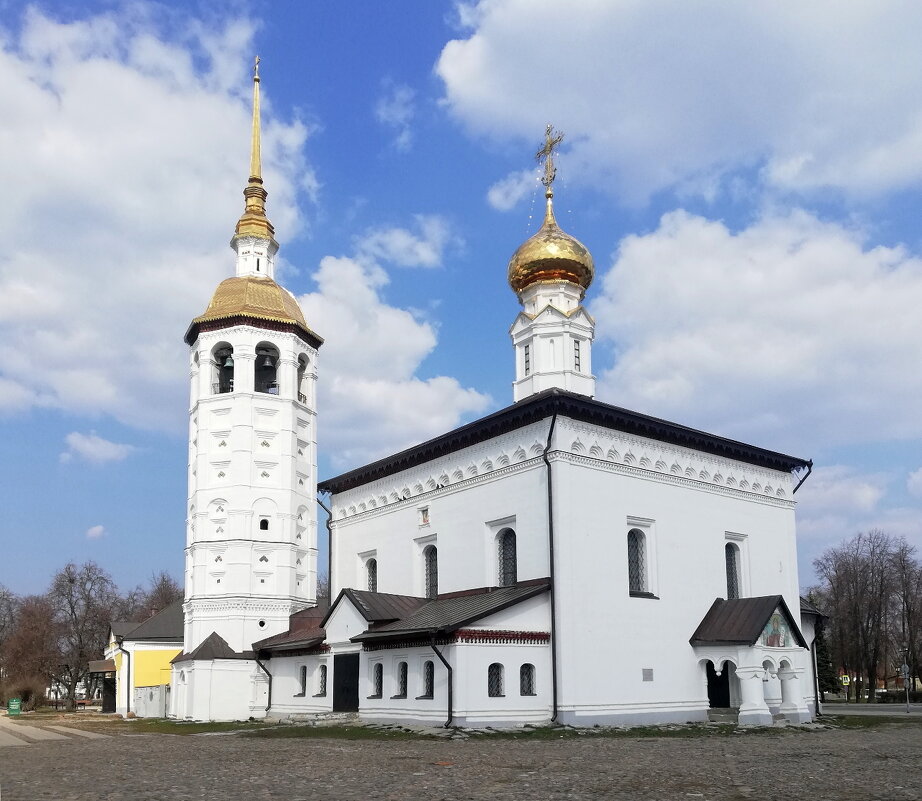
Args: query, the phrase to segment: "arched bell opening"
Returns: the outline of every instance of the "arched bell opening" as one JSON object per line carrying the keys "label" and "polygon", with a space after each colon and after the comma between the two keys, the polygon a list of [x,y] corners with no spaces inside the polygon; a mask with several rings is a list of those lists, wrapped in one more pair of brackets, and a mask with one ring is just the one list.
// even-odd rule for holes
{"label": "arched bell opening", "polygon": [[279,352],[276,347],[268,343],[260,343],[256,348],[255,375],[255,391],[270,394],[279,395],[278,371]]}
{"label": "arched bell opening", "polygon": [[234,348],[228,343],[219,343],[212,350],[212,389],[213,395],[234,392],[235,363],[233,354]]}

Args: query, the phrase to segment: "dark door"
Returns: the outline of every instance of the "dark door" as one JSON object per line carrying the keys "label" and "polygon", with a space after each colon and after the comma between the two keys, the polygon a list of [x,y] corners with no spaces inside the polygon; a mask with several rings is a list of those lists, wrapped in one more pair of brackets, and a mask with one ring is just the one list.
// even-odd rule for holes
{"label": "dark door", "polygon": [[729,665],[725,664],[721,675],[717,676],[713,663],[708,661],[706,665],[709,706],[712,708],[730,708],[729,676]]}
{"label": "dark door", "polygon": [[116,708],[116,681],[114,676],[105,675],[102,682],[102,713],[114,713]]}
{"label": "dark door", "polygon": [[333,710],[346,712],[351,711],[357,711],[359,707],[358,683],[359,671],[359,653],[354,654],[335,655],[333,666]]}

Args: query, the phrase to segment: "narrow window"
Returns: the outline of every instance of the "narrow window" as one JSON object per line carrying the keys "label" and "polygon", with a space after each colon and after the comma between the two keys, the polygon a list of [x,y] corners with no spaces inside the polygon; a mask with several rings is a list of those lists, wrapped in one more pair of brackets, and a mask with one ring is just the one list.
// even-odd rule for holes
{"label": "narrow window", "polygon": [[417,700],[430,699],[434,698],[434,663],[431,661],[427,661],[423,664],[422,687],[422,693]]}
{"label": "narrow window", "polygon": [[739,548],[733,543],[727,543],[725,546],[725,556],[727,587],[727,599],[736,599],[740,597],[739,562]]}
{"label": "narrow window", "polygon": [[263,531],[269,531],[269,520],[264,518],[259,521],[259,529]]}
{"label": "narrow window", "polygon": [[627,534],[629,579],[629,592],[634,593],[642,593],[646,592],[645,539],[644,533],[637,529],[631,529]]}
{"label": "narrow window", "polygon": [[491,697],[504,697],[504,686],[503,665],[498,663],[492,663],[488,669],[488,695]]}
{"label": "narrow window", "polygon": [[525,696],[532,696],[536,695],[535,688],[535,668],[533,664],[526,663],[521,666],[520,671],[520,695]]}
{"label": "narrow window", "polygon": [[580,342],[578,339],[574,341],[574,368],[577,372],[581,371],[581,361],[580,346]]}
{"label": "narrow window", "polygon": [[377,563],[375,557],[367,560],[366,566],[367,576],[367,588],[369,592],[377,592]]}
{"label": "narrow window", "polygon": [[325,697],[327,693],[327,665],[320,665],[318,672],[318,691],[314,697]]}
{"label": "narrow window", "polygon": [[256,262],[256,269],[258,273],[260,270],[260,259],[261,258],[257,257]]}
{"label": "narrow window", "polygon": [[524,375],[526,376],[530,375],[530,345],[526,344],[524,347]]}
{"label": "narrow window", "polygon": [[397,666],[397,692],[392,698],[398,699],[407,697],[407,683],[408,667],[406,661],[400,661]]}
{"label": "narrow window", "polygon": [[297,695],[302,696],[306,696],[307,678],[307,669],[306,665],[301,665],[299,671],[299,691]]}
{"label": "narrow window", "polygon": [[517,575],[516,534],[512,529],[505,529],[499,534],[498,541],[499,586],[512,586],[516,584]]}
{"label": "narrow window", "polygon": [[383,665],[380,661],[373,665],[372,680],[372,694],[369,698],[381,699],[383,694]]}
{"label": "narrow window", "polygon": [[425,598],[434,599],[438,596],[438,569],[437,550],[435,546],[430,545],[425,548],[423,555],[424,557],[425,583]]}

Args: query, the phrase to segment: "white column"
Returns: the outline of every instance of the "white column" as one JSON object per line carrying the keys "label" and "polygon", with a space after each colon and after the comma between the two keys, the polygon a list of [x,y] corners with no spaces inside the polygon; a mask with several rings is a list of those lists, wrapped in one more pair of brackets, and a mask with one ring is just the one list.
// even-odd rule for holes
{"label": "white column", "polygon": [[297,362],[290,358],[280,358],[277,365],[277,379],[279,386],[279,397],[290,399],[297,399]]}
{"label": "white column", "polygon": [[777,674],[781,684],[782,701],[779,712],[793,724],[809,722],[812,718],[802,695],[800,677],[803,670],[785,666],[780,669]]}
{"label": "white column", "polygon": [[758,666],[738,667],[736,671],[741,693],[741,704],[739,714],[739,725],[772,725],[773,719],[764,698],[763,682],[764,668],[760,665]]}

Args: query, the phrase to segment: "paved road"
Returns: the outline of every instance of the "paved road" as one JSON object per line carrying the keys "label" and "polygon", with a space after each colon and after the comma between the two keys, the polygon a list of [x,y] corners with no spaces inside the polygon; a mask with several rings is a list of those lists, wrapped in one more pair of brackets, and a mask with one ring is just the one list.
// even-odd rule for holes
{"label": "paved road", "polygon": [[609,800],[618,801],[790,801],[795,798],[816,801],[915,801],[922,798],[922,725],[865,729],[787,730],[682,738],[608,738],[590,734],[560,740],[508,740],[477,736],[466,740],[405,740],[276,739],[229,736],[124,735],[103,739],[34,742],[29,748],[5,748],[0,757],[0,786],[3,801],[152,801],[204,799],[243,801],[330,799],[373,799],[477,801]]}
{"label": "paved road", "polygon": [[[835,715],[862,715],[892,717],[907,717],[906,705],[889,703],[883,704],[858,704],[833,703],[824,705],[824,714]],[[922,717],[922,704],[910,704],[910,715]]]}
{"label": "paved road", "polygon": [[8,747],[27,746],[33,743],[55,741],[59,742],[76,741],[83,739],[105,739],[108,735],[57,725],[47,725],[39,727],[12,720],[5,716],[0,716],[0,748]]}

